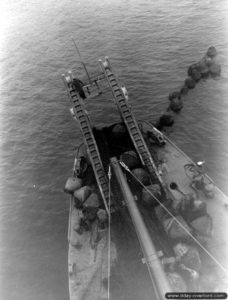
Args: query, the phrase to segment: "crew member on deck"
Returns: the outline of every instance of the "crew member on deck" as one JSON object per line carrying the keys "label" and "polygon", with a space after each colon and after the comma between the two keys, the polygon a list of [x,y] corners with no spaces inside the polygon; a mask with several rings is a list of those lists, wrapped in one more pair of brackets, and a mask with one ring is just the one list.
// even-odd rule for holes
{"label": "crew member on deck", "polygon": [[80,79],[76,78],[74,78],[72,84],[73,86],[76,90],[81,98],[84,99],[86,98],[85,93],[83,89],[83,85],[84,85],[82,81]]}

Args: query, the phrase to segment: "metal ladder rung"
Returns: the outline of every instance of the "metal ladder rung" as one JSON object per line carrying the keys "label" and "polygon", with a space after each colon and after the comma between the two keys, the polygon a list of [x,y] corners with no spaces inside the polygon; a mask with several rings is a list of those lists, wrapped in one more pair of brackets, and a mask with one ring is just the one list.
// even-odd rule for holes
{"label": "metal ladder rung", "polygon": [[95,159],[93,158],[97,156],[95,148],[93,146],[93,149],[88,148],[90,149],[89,150],[92,160]]}
{"label": "metal ladder rung", "polygon": [[105,180],[103,176],[99,178],[101,179],[100,180],[101,184],[105,184]]}
{"label": "metal ladder rung", "polygon": [[134,136],[138,136],[140,138],[139,134],[136,127],[133,125],[131,126],[129,126],[131,130],[131,134]]}
{"label": "metal ladder rung", "polygon": [[86,140],[90,138],[91,136],[90,132],[88,131],[84,131],[84,136]]}
{"label": "metal ladder rung", "polygon": [[92,142],[88,142],[87,140],[87,144],[90,148],[91,147],[94,145],[93,140]]}
{"label": "metal ladder rung", "polygon": [[[129,110],[128,109],[121,112],[124,114],[129,114]],[[126,117],[128,117],[127,115]]]}
{"label": "metal ladder rung", "polygon": [[128,126],[131,128],[129,129],[137,128],[133,120],[129,120],[131,121],[128,121]]}
{"label": "metal ladder rung", "polygon": [[89,131],[85,132],[84,131],[84,135],[87,140],[88,138],[92,136],[90,135]]}
{"label": "metal ladder rung", "polygon": [[87,142],[92,141],[93,143],[93,139],[91,135],[90,133],[86,139]]}
{"label": "metal ladder rung", "polygon": [[98,156],[94,157],[93,158],[94,164],[98,164],[99,162]]}
{"label": "metal ladder rung", "polygon": [[123,98],[122,97],[119,101],[118,99],[120,107],[125,106],[127,106],[125,102],[125,99]]}
{"label": "metal ladder rung", "polygon": [[106,185],[106,183],[104,182],[102,183],[101,184],[103,191]]}
{"label": "metal ladder rung", "polygon": [[77,110],[76,108],[77,115],[81,117],[84,117],[85,119],[85,117],[84,113],[80,110]]}
{"label": "metal ladder rung", "polygon": [[[91,153],[92,160],[93,158],[93,162],[95,165],[95,159],[97,159],[97,154],[95,149],[93,146],[94,151],[93,149],[90,153]],[[92,154],[93,153],[95,154]]]}
{"label": "metal ladder rung", "polygon": [[[140,142],[142,144],[138,145],[138,148],[143,149],[145,149],[145,147],[142,141],[141,142],[141,138],[138,142],[139,143]],[[142,156],[142,153],[141,154]]]}
{"label": "metal ladder rung", "polygon": [[89,128],[87,123],[85,119],[81,121],[80,120],[80,124],[82,128],[82,130],[88,129]]}
{"label": "metal ladder rung", "polygon": [[[89,119],[85,111],[82,106],[81,102],[82,100],[72,85],[65,82],[68,90],[69,96],[73,104],[73,109],[80,126],[84,138],[85,146],[86,144],[89,156],[97,182],[98,186],[104,202],[104,205],[108,213],[107,198],[108,200],[106,191],[108,188],[108,182],[102,163],[93,133],[91,128]],[[110,79],[115,80],[115,78],[111,73]]]}
{"label": "metal ladder rung", "polygon": [[92,157],[94,152],[96,156],[96,149],[95,148],[94,149],[90,149],[89,148],[90,152],[91,155]]}
{"label": "metal ladder rung", "polygon": [[[135,141],[137,145],[137,147],[142,147],[143,146],[144,147],[142,142],[141,139],[139,139],[135,140]],[[141,155],[142,155],[142,154],[141,153]]]}
{"label": "metal ladder rung", "polygon": [[[139,136],[139,134],[136,128],[134,128],[132,129],[132,134],[135,138],[138,138],[139,140],[141,140],[141,137]],[[134,131],[135,129],[136,131]],[[133,131],[134,131],[134,132]]]}
{"label": "metal ladder rung", "polygon": [[136,149],[143,164],[148,163],[148,170],[149,168],[154,175],[154,172],[161,183],[163,182],[159,175],[153,162],[153,159],[145,141],[135,119],[130,107],[129,107],[123,94],[120,87],[117,78],[114,85],[115,77],[111,70],[111,65],[108,59],[106,63],[109,67],[110,72],[105,68],[105,64],[101,62],[102,70],[108,82],[110,87],[111,87],[115,102],[117,106],[129,132],[131,138]]}
{"label": "metal ladder rung", "polygon": [[104,186],[103,187],[104,194],[105,192],[108,196],[109,192],[109,188],[106,186],[108,185]]}
{"label": "metal ladder rung", "polygon": [[[124,102],[122,98],[119,102],[120,109],[121,108],[123,109],[126,108],[129,110],[128,106],[126,105],[125,100]],[[121,100],[121,104],[120,102]]]}
{"label": "metal ladder rung", "polygon": [[79,108],[81,111],[81,105],[78,101],[78,103],[75,103],[74,107],[77,109]]}
{"label": "metal ladder rung", "polygon": [[[119,92],[119,88],[116,84],[113,88],[114,93],[115,93]],[[116,94],[116,96],[117,96],[117,95]]]}
{"label": "metal ladder rung", "polygon": [[101,166],[100,162],[93,162],[94,168],[95,166],[96,171],[101,168]]}

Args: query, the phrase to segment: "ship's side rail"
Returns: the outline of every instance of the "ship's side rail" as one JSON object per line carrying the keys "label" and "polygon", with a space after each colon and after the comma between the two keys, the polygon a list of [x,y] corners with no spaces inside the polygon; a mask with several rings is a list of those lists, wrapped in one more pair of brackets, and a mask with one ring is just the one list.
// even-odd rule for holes
{"label": "ship's side rail", "polygon": [[77,92],[72,83],[73,78],[72,77],[72,73],[70,71],[67,75],[63,74],[63,79],[65,84],[71,101],[73,106],[73,110],[74,118],[78,121],[83,136],[84,142],[87,148],[87,151],[96,179],[104,204],[107,213],[109,213],[108,206],[107,204],[109,200],[109,188],[108,181],[102,162],[96,142],[90,123],[90,121],[87,112],[85,111],[83,101]]}
{"label": "ship's side rail", "polygon": [[163,187],[162,179],[157,169],[149,150],[147,146],[140,130],[137,122],[131,110],[131,108],[126,100],[118,80],[113,73],[109,59],[106,57],[104,62],[99,60],[101,68],[107,80],[112,92],[114,99],[119,111],[122,118],[127,128],[134,145],[138,153],[142,163],[148,170],[151,175],[159,180]]}

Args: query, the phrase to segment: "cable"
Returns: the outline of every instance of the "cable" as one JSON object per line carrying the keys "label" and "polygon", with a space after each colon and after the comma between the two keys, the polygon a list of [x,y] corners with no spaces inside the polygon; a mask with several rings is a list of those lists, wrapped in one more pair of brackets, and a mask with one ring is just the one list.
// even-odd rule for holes
{"label": "cable", "polygon": [[111,251],[111,216],[110,212],[111,194],[111,166],[109,165],[108,173],[109,187],[109,195],[108,212],[109,210],[108,219],[108,300],[110,299],[110,269]]}

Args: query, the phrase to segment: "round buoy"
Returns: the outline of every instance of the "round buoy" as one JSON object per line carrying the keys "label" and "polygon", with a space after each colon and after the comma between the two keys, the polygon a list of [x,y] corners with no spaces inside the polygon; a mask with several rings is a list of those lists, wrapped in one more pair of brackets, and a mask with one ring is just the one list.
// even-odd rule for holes
{"label": "round buoy", "polygon": [[188,74],[193,80],[197,82],[198,81],[201,79],[201,73],[198,71],[197,66],[198,65],[194,64],[190,66],[188,70]]}
{"label": "round buoy", "polygon": [[170,101],[176,98],[180,99],[181,97],[180,92],[176,91],[175,91],[171,93],[170,93],[168,98],[169,98]]}
{"label": "round buoy", "polygon": [[175,98],[170,101],[169,109],[170,109],[175,112],[179,112],[183,107],[183,103],[182,103],[181,99]]}
{"label": "round buoy", "polygon": [[215,57],[217,53],[216,48],[214,46],[210,46],[207,51],[206,55],[209,57]]}
{"label": "round buoy", "polygon": [[189,90],[187,86],[184,85],[181,89],[180,92],[181,95],[183,96],[187,95],[188,91]]}
{"label": "round buoy", "polygon": [[212,58],[207,56],[206,55],[204,59],[207,66],[210,67],[213,63],[214,62]]}
{"label": "round buoy", "polygon": [[167,113],[164,114],[160,117],[159,122],[161,126],[172,126],[174,122],[174,119],[172,115]]}
{"label": "round buoy", "polygon": [[195,82],[191,77],[187,77],[189,78],[186,78],[185,82],[185,86],[190,89],[193,89],[195,86]]}
{"label": "round buoy", "polygon": [[131,169],[138,167],[140,165],[140,161],[135,151],[131,150],[129,151],[127,151],[122,154],[121,153],[120,160],[123,162]]}

